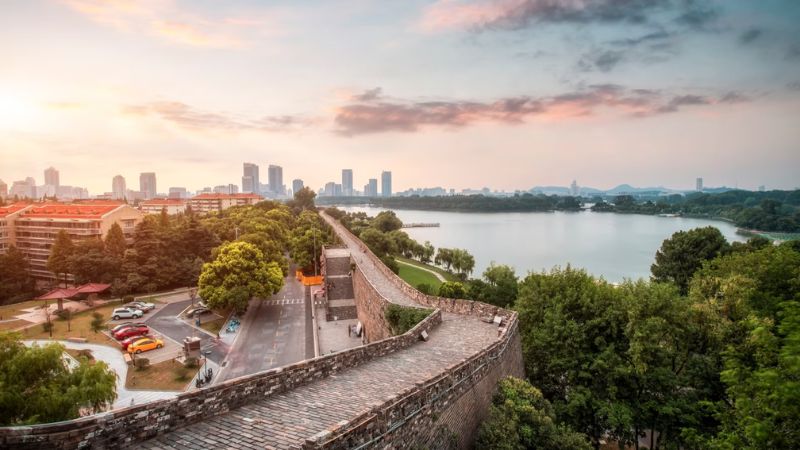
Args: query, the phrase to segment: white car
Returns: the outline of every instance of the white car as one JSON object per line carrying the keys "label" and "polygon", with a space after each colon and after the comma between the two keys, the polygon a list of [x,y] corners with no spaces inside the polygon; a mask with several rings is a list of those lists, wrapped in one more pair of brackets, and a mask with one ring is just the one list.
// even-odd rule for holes
{"label": "white car", "polygon": [[146,313],[154,309],[156,304],[142,301],[135,301],[123,306],[130,309],[136,309],[141,310]]}
{"label": "white car", "polygon": [[118,308],[113,311],[112,316],[113,320],[127,319],[132,318],[137,319],[143,317],[143,313],[140,309],[126,308]]}

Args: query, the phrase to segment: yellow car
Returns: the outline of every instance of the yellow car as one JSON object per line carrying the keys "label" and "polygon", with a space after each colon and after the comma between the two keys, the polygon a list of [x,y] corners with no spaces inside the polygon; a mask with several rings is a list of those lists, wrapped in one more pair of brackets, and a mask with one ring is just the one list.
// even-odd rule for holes
{"label": "yellow car", "polygon": [[159,349],[163,347],[163,341],[159,339],[151,338],[143,338],[129,345],[127,351],[130,353],[134,353],[138,354],[142,352],[151,350],[155,349]]}

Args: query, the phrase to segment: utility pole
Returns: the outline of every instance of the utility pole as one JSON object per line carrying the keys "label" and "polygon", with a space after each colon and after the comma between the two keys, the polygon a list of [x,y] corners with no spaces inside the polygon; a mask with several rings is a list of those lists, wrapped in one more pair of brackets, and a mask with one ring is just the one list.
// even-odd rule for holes
{"label": "utility pole", "polygon": [[314,277],[318,276],[317,260],[316,245],[316,227],[312,228],[313,237],[314,255],[313,253],[314,269]]}

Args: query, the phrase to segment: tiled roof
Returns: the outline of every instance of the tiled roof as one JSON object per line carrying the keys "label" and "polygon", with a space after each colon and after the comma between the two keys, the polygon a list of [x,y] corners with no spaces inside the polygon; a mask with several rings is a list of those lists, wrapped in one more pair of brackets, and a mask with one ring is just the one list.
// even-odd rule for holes
{"label": "tiled roof", "polygon": [[76,204],[61,204],[55,203],[41,204],[37,204],[20,215],[23,218],[40,218],[63,219],[98,219],[123,205],[121,202],[100,202],[92,202]]}
{"label": "tiled roof", "polygon": [[0,207],[0,218],[2,218],[19,211],[31,205],[30,204],[16,203],[8,206]]}
{"label": "tiled roof", "polygon": [[234,199],[262,199],[263,197],[257,194],[248,193],[236,194],[225,194],[207,193],[198,195],[192,198],[192,200],[211,200]]}

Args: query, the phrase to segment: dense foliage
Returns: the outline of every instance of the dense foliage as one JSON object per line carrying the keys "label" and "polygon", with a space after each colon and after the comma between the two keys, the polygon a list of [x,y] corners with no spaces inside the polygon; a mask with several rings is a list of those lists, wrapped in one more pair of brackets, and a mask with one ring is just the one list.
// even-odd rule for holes
{"label": "dense foliage", "polygon": [[0,333],[0,425],[24,425],[38,423],[54,422],[77,418],[83,412],[98,412],[111,405],[116,396],[116,374],[103,362],[90,363],[86,358],[81,358],[77,367],[69,369],[63,358],[64,346],[55,343],[42,346],[25,346],[16,334]]}
{"label": "dense foliage", "polygon": [[526,381],[509,376],[499,382],[488,417],[481,426],[476,441],[476,448],[492,450],[523,450],[527,449],[558,450],[566,449],[577,450],[588,450],[592,448],[586,436],[575,432],[565,425],[556,423],[554,410],[551,405],[543,396],[541,392]]}
{"label": "dense foliage", "polygon": [[389,304],[385,311],[385,317],[394,335],[403,334],[415,326],[429,315],[433,310],[424,308],[408,307],[395,304]]}
{"label": "dense foliage", "polygon": [[657,199],[639,202],[630,196],[617,196],[611,204],[601,200],[592,207],[593,211],[650,214],[680,214],[700,217],[723,218],[730,220],[740,227],[753,230],[800,233],[800,190],[758,192],[735,190],[721,193],[693,193],[685,196],[675,195]]}
{"label": "dense foliage", "polygon": [[671,282],[678,286],[682,294],[686,294],[689,282],[693,274],[706,261],[728,252],[730,247],[721,232],[715,227],[710,226],[686,231],[678,231],[669,238],[665,240],[655,256],[655,261],[651,268],[653,279],[659,282]]}
{"label": "dense foliage", "polygon": [[[389,197],[368,198],[370,205],[392,209],[410,209],[444,211],[470,211],[493,212],[529,211],[578,210],[583,206],[580,198],[573,197],[524,193],[506,197],[499,197],[479,195],[429,196]],[[355,204],[365,202],[365,198],[356,198],[351,201]],[[348,203],[347,199],[337,198],[336,201],[340,203]]]}
{"label": "dense foliage", "polygon": [[35,291],[35,282],[30,274],[28,262],[23,253],[18,250],[15,246],[10,246],[4,254],[0,254],[0,305],[22,301],[27,299],[34,295]]}

